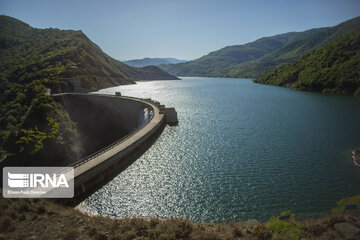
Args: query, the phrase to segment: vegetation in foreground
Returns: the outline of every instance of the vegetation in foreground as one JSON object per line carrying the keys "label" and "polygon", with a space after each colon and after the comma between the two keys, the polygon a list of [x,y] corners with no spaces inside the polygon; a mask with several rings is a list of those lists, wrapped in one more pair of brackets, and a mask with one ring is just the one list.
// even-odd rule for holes
{"label": "vegetation in foreground", "polygon": [[[120,239],[124,240],[131,239],[162,239],[166,240],[177,239],[201,239],[206,240],[229,239],[258,239],[262,240],[271,239],[325,239],[346,239],[334,226],[339,223],[348,223],[355,227],[360,229],[360,221],[359,216],[347,215],[342,215],[345,204],[356,204],[360,207],[360,195],[338,201],[338,207],[334,209],[330,215],[314,219],[310,218],[295,220],[293,215],[288,212],[282,214],[292,216],[287,220],[281,220],[277,217],[273,217],[266,223],[261,223],[255,220],[251,220],[244,222],[230,222],[226,224],[206,223],[198,223],[185,219],[172,218],[163,220],[155,218],[148,219],[136,218],[115,219],[99,216],[89,216],[69,207],[65,207],[43,199],[0,199],[0,239],[62,239],[66,240],[79,239],[96,239],[100,240],[111,239]],[[359,234],[350,239],[359,239]]]}
{"label": "vegetation in foreground", "polygon": [[319,49],[306,54],[302,59],[296,62],[283,65],[267,73],[255,80],[255,82],[259,83],[290,87],[299,90],[315,91],[348,94],[360,96],[360,30],[357,30],[331,42]]}

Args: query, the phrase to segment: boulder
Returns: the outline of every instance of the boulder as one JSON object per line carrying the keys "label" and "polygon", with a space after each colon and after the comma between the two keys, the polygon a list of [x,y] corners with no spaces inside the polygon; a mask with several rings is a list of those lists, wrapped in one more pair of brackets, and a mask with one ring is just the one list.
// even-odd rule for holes
{"label": "boulder", "polygon": [[346,239],[354,239],[354,237],[360,233],[360,229],[356,227],[349,223],[338,223],[334,225],[335,229]]}

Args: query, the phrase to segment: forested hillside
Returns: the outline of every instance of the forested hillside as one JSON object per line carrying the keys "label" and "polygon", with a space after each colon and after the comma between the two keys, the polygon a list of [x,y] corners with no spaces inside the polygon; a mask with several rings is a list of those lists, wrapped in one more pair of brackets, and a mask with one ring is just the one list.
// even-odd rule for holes
{"label": "forested hillside", "polygon": [[303,32],[295,32],[282,34],[263,38],[247,44],[226,47],[195,60],[186,63],[166,65],[160,66],[164,69],[174,74],[181,76],[199,76],[222,77],[247,78],[255,78],[265,73],[282,64],[298,60],[303,55],[312,50],[316,49],[341,36],[360,28],[360,17],[351,19],[336,26],[332,27],[313,29]]}
{"label": "forested hillside", "polygon": [[353,31],[356,29],[360,29],[360,16],[333,27],[325,28],[318,32],[310,36],[297,40],[293,41],[278,49],[265,55],[262,57],[256,60],[237,65],[223,71],[220,75],[222,74],[227,77],[238,77],[255,78],[271,70],[275,67],[285,63],[293,62],[301,58],[305,54],[324,45],[337,38]]}
{"label": "forested hillside", "polygon": [[76,141],[77,137],[76,125],[71,121],[67,113],[61,106],[45,94],[48,88],[57,91],[71,90],[71,86],[68,82],[67,78],[81,78],[82,88],[102,88],[125,84],[130,84],[137,80],[168,79],[178,79],[174,76],[169,74],[157,67],[145,68],[136,68],[128,66],[106,55],[97,45],[92,42],[80,31],[52,29],[36,29],[14,18],[0,15],[0,149],[1,155],[10,157],[17,155],[16,159],[42,159],[46,149],[46,156],[54,161],[68,161],[76,159],[80,150]]}
{"label": "forested hillside", "polygon": [[323,47],[306,54],[301,60],[278,67],[255,80],[258,83],[275,85],[280,86],[285,86],[300,90],[316,91],[349,94],[360,96],[360,29],[355,31],[337,39],[332,41]]}

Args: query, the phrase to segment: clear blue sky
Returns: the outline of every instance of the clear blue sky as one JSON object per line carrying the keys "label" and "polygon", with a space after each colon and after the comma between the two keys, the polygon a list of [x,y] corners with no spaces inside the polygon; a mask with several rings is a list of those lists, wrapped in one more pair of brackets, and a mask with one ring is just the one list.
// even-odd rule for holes
{"label": "clear blue sky", "polygon": [[53,27],[63,29],[72,29],[81,30],[107,53],[114,58],[121,60],[148,57],[175,57],[181,59],[194,59],[228,45],[243,44],[263,37],[291,31],[301,31],[317,27],[331,26],[360,15],[360,0],[239,0],[235,1],[229,0],[102,0],[95,1],[71,0],[0,0],[0,13],[20,19],[34,27],[43,28]]}

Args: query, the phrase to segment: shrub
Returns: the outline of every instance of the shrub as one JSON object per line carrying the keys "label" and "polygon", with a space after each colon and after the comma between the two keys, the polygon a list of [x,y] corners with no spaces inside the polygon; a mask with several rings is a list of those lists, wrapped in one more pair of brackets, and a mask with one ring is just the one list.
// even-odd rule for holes
{"label": "shrub", "polygon": [[93,236],[93,235],[97,234],[97,229],[95,227],[91,226],[88,228],[88,234],[89,236]]}
{"label": "shrub", "polygon": [[97,240],[107,240],[108,239],[106,235],[102,233],[97,233],[94,238]]}
{"label": "shrub", "polygon": [[191,220],[186,219],[186,220],[177,219],[173,221],[175,233],[177,238],[187,238],[191,233],[193,231],[192,224],[190,221]]}
{"label": "shrub", "polygon": [[299,227],[299,223],[292,221],[284,221],[280,220],[276,217],[272,217],[266,224],[266,225],[270,230],[275,238],[283,238],[300,239],[302,232]]}
{"label": "shrub", "polygon": [[267,228],[263,225],[262,224],[257,226],[256,226],[254,230],[254,232],[258,239],[265,240],[271,239],[272,237],[272,232]]}
{"label": "shrub", "polygon": [[233,224],[235,225],[232,225],[232,232],[234,237],[239,238],[237,237],[242,237],[243,235],[241,228],[237,225]]}
{"label": "shrub", "polygon": [[157,239],[160,240],[176,240],[175,234],[173,233],[171,234],[167,233],[163,233],[162,235],[161,233]]}
{"label": "shrub", "polygon": [[151,218],[150,221],[150,228],[155,228],[160,222],[160,220],[156,218]]}
{"label": "shrub", "polygon": [[5,217],[5,219],[4,217],[0,223],[0,230],[4,232],[7,232],[13,230],[12,221],[9,217]]}
{"label": "shrub", "polygon": [[19,221],[25,221],[26,220],[26,216],[23,214],[19,217]]}
{"label": "shrub", "polygon": [[27,204],[24,204],[19,207],[19,212],[21,213],[30,211],[29,210],[29,208]]}
{"label": "shrub", "polygon": [[39,206],[41,207],[38,207],[37,212],[39,214],[43,214],[47,211],[46,210],[43,206]]}
{"label": "shrub", "polygon": [[356,195],[356,196],[346,198],[340,199],[342,200],[337,201],[337,207],[332,209],[332,211],[333,213],[342,214],[344,211],[346,205],[357,205],[359,209],[360,207],[360,195]]}
{"label": "shrub", "polygon": [[78,233],[75,229],[69,229],[71,230],[67,231],[64,237],[64,240],[73,240],[77,239],[79,234]]}

